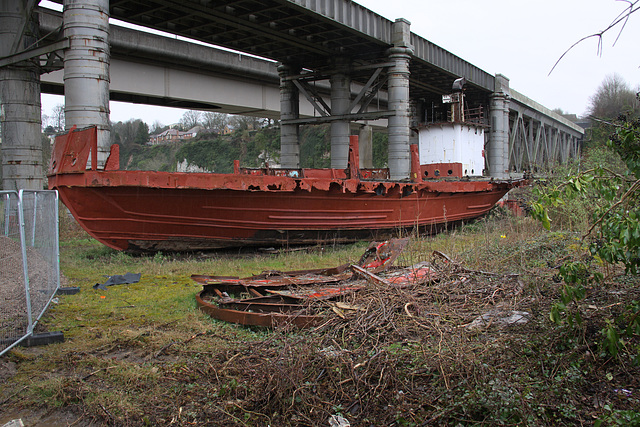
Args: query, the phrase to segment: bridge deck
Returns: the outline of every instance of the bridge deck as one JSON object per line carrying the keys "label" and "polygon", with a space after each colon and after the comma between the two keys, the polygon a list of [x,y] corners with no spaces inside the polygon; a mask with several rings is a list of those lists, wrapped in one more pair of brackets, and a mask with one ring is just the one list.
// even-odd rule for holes
{"label": "bridge deck", "polygon": [[[198,0],[183,0],[179,2],[164,0],[111,0],[110,5],[111,17],[127,22],[175,34],[196,40],[256,55],[277,61],[301,64],[306,68],[318,70],[328,66],[333,58],[342,55],[352,58],[355,63],[369,63],[386,57],[385,51],[391,46],[391,29],[392,21],[354,2],[346,0],[217,0],[205,6]],[[413,97],[420,98],[438,97],[449,92],[451,83],[455,78],[463,76],[467,79],[469,100],[478,97],[484,100],[493,89],[494,77],[470,63],[413,33],[410,37],[415,50],[411,65],[411,92]]]}

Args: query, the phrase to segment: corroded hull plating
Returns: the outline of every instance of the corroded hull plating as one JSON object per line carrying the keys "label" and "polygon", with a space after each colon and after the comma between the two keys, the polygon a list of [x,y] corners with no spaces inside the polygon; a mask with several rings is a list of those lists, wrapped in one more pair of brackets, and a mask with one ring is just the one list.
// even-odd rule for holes
{"label": "corroded hull plating", "polygon": [[251,245],[273,245],[352,241],[415,227],[434,227],[450,222],[474,218],[483,215],[510,189],[523,181],[499,181],[475,180],[396,182],[372,178],[382,172],[353,169],[341,170],[241,170],[237,166],[234,174],[179,173],[117,170],[117,149],[113,150],[104,170],[86,169],[87,159],[95,166],[95,130],[90,128],[57,137],[49,170],[49,186],[59,191],[62,200],[83,228],[102,243],[119,250],[148,251],[192,250]]}

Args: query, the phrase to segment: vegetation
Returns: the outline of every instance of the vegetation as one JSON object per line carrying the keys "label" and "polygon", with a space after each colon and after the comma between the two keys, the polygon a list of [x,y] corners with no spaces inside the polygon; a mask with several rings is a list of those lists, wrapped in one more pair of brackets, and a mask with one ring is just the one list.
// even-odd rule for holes
{"label": "vegetation", "polygon": [[[145,145],[150,136],[148,126],[139,120],[134,120],[113,124],[112,131],[113,142],[120,144],[120,168],[130,170],[148,170],[175,171],[177,163],[187,163],[208,171],[220,173],[229,173],[233,171],[233,162],[239,159],[241,167],[261,167],[267,164],[278,164],[280,157],[280,137],[279,128],[272,126],[263,126],[264,122],[251,118],[230,118],[217,113],[204,113],[205,122],[215,127],[210,129],[222,129],[232,125],[234,130],[226,134],[204,132],[193,140],[176,142],[153,146]],[[330,168],[330,140],[329,125],[301,126],[300,135],[300,163],[302,168]],[[386,166],[388,141],[386,133],[373,132],[373,151],[374,167],[380,168]],[[192,115],[183,117],[182,123],[191,120],[190,124],[197,123]],[[154,131],[159,131],[163,128],[155,126]]]}
{"label": "vegetation", "polygon": [[640,101],[637,97],[636,93],[622,77],[617,74],[606,76],[594,95],[590,97],[589,114],[593,117],[604,119],[614,119],[622,115],[629,117],[637,117],[640,112]]}
{"label": "vegetation", "polygon": [[[580,243],[585,254],[579,260],[567,260],[560,266],[558,278],[564,282],[558,300],[551,305],[550,319],[561,327],[583,336],[587,335],[589,326],[584,320],[590,308],[584,303],[596,294],[595,288],[607,288],[614,277],[621,277],[625,284],[622,292],[633,297],[612,303],[619,307],[614,311],[603,315],[598,332],[600,336],[599,348],[612,364],[623,366],[629,363],[637,366],[640,362],[640,308],[637,277],[640,272],[640,136],[640,110],[638,102],[629,102],[628,90],[618,90],[626,86],[616,78],[606,78],[592,102],[591,111],[618,116],[613,118],[595,118],[597,127],[587,148],[588,155],[578,171],[572,170],[566,176],[559,176],[536,189],[538,199],[532,206],[534,214],[549,229],[554,221],[564,222],[568,215],[581,215],[584,219],[577,229],[581,234]],[[638,425],[640,421],[637,405],[632,412],[613,411],[603,419],[613,425]],[[618,270],[618,266],[624,266],[624,275]]]}
{"label": "vegetation", "polygon": [[[531,218],[515,218],[497,208],[489,217],[436,236],[414,236],[397,264],[406,265],[430,260],[433,249],[447,253],[463,270],[454,269],[428,284],[402,291],[373,287],[349,302],[363,308],[343,313],[344,319],[328,311],[330,322],[314,330],[246,328],[213,320],[196,310],[194,297],[200,288],[188,278],[191,274],[250,275],[265,270],[285,270],[334,266],[358,260],[366,243],[268,255],[245,251],[135,257],[110,250],[88,238],[66,215],[62,224],[61,267],[70,284],[82,288],[79,294],[61,297],[40,322],[41,330],[62,330],[66,342],[41,348],[16,348],[0,361],[0,399],[4,414],[33,424],[35,419],[65,421],[80,426],[95,424],[130,425],[327,425],[330,416],[342,416],[355,425],[574,425],[601,420],[604,425],[634,425],[640,416],[640,369],[623,351],[612,357],[606,347],[608,340],[599,332],[640,293],[625,276],[611,275],[598,285],[584,280],[585,298],[573,303],[582,316],[581,330],[565,326],[553,328],[548,314],[563,291],[558,268],[564,261],[580,262],[585,252],[577,233],[570,231],[546,231]],[[528,324],[469,326],[476,317],[497,309],[529,312]],[[105,292],[91,287],[107,275],[142,272],[141,283],[109,287]],[[637,337],[623,337],[627,346],[638,345]]]}

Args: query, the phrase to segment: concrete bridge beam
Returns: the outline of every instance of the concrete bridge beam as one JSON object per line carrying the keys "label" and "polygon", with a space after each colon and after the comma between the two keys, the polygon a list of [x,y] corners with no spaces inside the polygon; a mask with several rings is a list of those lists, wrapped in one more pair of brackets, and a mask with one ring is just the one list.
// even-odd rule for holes
{"label": "concrete bridge beam", "polygon": [[[28,60],[0,68],[0,100],[2,104],[0,117],[2,130],[2,189],[7,190],[32,189],[42,189],[44,185],[41,132],[40,76],[37,64],[34,60]],[[34,13],[35,1],[0,0],[0,57],[16,54],[37,41],[37,20]]]}

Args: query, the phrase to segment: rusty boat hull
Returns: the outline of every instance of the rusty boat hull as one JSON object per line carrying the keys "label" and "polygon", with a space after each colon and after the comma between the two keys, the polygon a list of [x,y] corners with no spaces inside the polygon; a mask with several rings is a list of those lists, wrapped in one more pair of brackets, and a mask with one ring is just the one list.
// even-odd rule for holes
{"label": "rusty boat hull", "polygon": [[522,184],[522,180],[503,181],[472,179],[393,181],[384,178],[384,170],[362,170],[350,167],[345,170],[331,169],[293,170],[241,169],[237,166],[232,174],[198,173],[183,173],[118,170],[118,147],[114,145],[103,169],[85,166],[97,164],[95,127],[60,135],[56,140],[49,169],[49,187],[58,190],[61,199],[82,227],[92,236],[106,245],[119,250],[140,251],[175,251],[198,250],[251,245],[278,245],[313,244],[325,242],[344,242],[373,238],[415,227],[427,228],[478,217],[486,213],[513,187]]}

